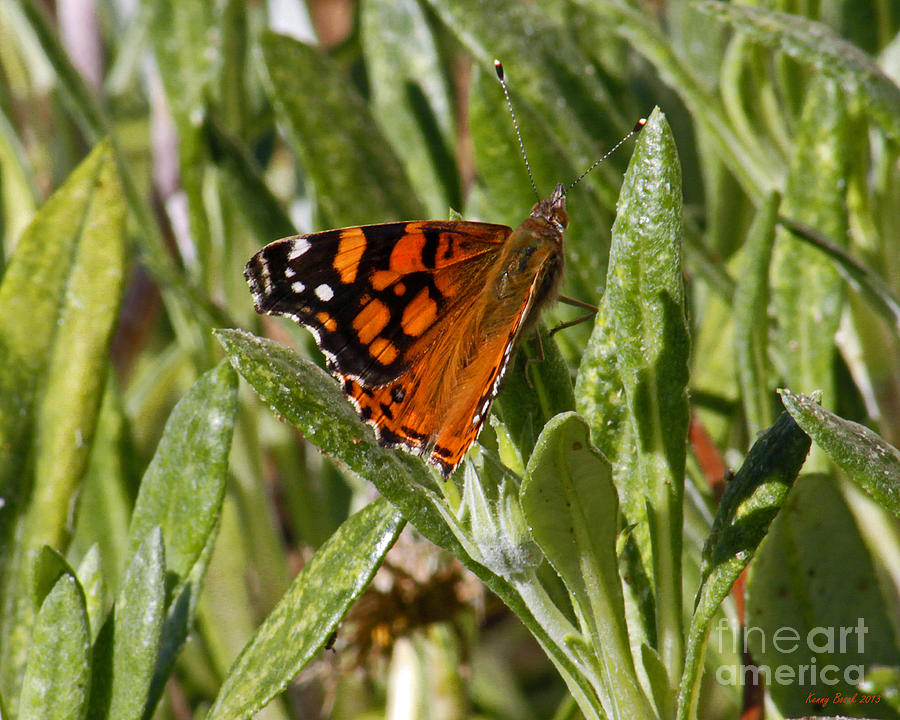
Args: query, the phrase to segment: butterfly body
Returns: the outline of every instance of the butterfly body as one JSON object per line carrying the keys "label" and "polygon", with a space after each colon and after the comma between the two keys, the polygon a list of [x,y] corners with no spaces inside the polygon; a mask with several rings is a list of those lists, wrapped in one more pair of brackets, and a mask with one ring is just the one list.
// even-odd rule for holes
{"label": "butterfly body", "polygon": [[430,221],[393,223],[348,228],[286,238],[267,245],[248,262],[245,272],[257,312],[287,316],[311,330],[326,356],[329,370],[342,382],[342,390],[365,421],[374,427],[379,443],[421,455],[449,476],[482,429],[517,341],[536,320],[542,307],[556,297],[564,267],[563,232],[567,224],[564,187],[559,184],[549,198],[536,204],[528,218],[517,228],[478,222]]}

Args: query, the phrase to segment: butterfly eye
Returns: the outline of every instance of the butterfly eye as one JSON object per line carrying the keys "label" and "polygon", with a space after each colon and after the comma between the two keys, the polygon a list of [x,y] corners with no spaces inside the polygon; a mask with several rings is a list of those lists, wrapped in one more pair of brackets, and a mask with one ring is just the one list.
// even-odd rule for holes
{"label": "butterfly eye", "polygon": [[569,222],[567,212],[564,210],[560,209],[551,217],[551,221],[557,229],[561,232],[567,228]]}

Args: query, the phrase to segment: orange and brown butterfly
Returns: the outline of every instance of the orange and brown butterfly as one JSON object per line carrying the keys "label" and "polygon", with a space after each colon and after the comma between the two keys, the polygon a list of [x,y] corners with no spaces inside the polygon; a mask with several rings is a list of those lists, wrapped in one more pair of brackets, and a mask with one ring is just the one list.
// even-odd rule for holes
{"label": "orange and brown butterfly", "polygon": [[[457,466],[482,429],[516,344],[546,304],[557,298],[564,267],[563,232],[568,224],[565,187],[559,183],[547,199],[537,202],[519,228],[479,222],[453,221],[411,221],[343,228],[285,238],[267,245],[249,260],[245,272],[257,312],[286,316],[308,328],[325,354],[328,368],[342,383],[343,393],[355,406],[362,420],[372,425],[381,446],[400,448],[424,457],[448,476]],[[501,64],[495,61],[497,73],[509,100]]]}

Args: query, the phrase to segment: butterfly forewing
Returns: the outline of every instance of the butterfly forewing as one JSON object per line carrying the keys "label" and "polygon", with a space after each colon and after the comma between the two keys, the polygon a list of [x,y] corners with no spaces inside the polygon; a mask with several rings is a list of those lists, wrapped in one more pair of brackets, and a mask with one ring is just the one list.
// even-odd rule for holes
{"label": "butterfly forewing", "polygon": [[312,330],[335,375],[356,379],[366,386],[380,387],[402,375],[425,349],[422,339],[472,288],[510,231],[509,227],[483,223],[405,222],[340,229],[279,240],[265,247],[250,260],[245,271],[258,312],[288,316]]}

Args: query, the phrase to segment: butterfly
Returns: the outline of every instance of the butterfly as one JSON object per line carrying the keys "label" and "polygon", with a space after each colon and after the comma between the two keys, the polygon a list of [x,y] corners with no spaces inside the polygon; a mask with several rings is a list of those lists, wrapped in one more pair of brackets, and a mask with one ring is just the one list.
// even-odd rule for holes
{"label": "butterfly", "polygon": [[[263,247],[247,264],[245,274],[257,312],[288,317],[309,329],[326,357],[328,370],[340,380],[344,395],[353,403],[361,419],[372,426],[381,446],[402,449],[423,457],[447,476],[455,470],[484,425],[518,341],[536,322],[542,308],[557,298],[564,271],[563,233],[568,224],[565,187],[559,183],[547,199],[538,201],[520,227],[469,221],[413,221],[350,227],[284,238]],[[501,65],[496,62],[497,73],[509,101]]]}

